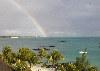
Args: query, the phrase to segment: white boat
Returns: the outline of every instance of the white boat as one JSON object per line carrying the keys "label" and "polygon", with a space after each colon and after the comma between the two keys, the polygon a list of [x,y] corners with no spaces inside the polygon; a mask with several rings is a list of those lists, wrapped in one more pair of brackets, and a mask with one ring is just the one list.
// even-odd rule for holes
{"label": "white boat", "polygon": [[13,39],[14,37],[16,39],[20,37],[14,36],[10,37]]}
{"label": "white boat", "polygon": [[78,53],[83,54],[83,53],[87,54],[87,52],[81,51]]}

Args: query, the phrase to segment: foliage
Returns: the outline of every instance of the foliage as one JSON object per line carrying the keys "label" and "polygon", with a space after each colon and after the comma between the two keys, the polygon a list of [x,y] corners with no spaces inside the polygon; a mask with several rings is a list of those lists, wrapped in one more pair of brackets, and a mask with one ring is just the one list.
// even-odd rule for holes
{"label": "foliage", "polygon": [[64,59],[63,55],[58,51],[57,50],[53,50],[55,51],[52,51],[50,55],[49,54],[47,58],[49,63],[52,63],[53,66],[59,62],[59,61]]}
{"label": "foliage", "polygon": [[47,51],[43,48],[41,48],[38,53],[38,55],[41,59],[42,58],[47,56]]}
{"label": "foliage", "polygon": [[31,64],[35,65],[36,64],[40,61],[39,60],[36,54],[32,51],[31,51],[27,54],[29,54],[29,59],[27,60],[30,65],[30,69],[31,68]]}
{"label": "foliage", "polygon": [[13,54],[12,50],[10,46],[5,46],[2,51],[2,57],[4,61],[8,64],[11,64],[14,60],[14,55],[13,57],[14,53]]}
{"label": "foliage", "polygon": [[16,63],[13,67],[15,71],[25,71],[27,67],[27,65],[24,61],[18,62],[20,61],[16,62]]}
{"label": "foliage", "polygon": [[[26,56],[22,57],[17,54],[20,54],[21,53],[21,49],[19,53],[14,53],[12,50],[10,46],[5,46],[2,51],[2,54],[1,54],[3,61],[9,65],[14,71],[25,71],[26,70],[28,66],[25,65],[27,65],[24,60],[23,58],[27,57]],[[27,54],[27,53],[26,52],[26,54]],[[23,60],[22,61],[22,59],[23,59]]]}
{"label": "foliage", "polygon": [[90,64],[87,58],[87,53],[86,54],[85,52],[87,52],[87,50],[88,49],[82,50],[84,51],[84,54],[83,52],[80,57],[76,57],[76,62],[72,63],[73,62],[63,63],[59,64],[56,69],[56,71],[60,71],[58,70],[65,71],[98,71],[97,68],[91,65]]}
{"label": "foliage", "polygon": [[33,51],[28,48],[20,48],[18,54],[18,58],[22,61],[27,61],[29,64],[31,69],[31,64],[33,64],[33,65],[37,63],[38,63],[38,59],[36,55]]}
{"label": "foliage", "polygon": [[20,48],[18,52],[18,58],[23,61],[27,61],[31,55],[30,56],[30,52],[29,48]]}
{"label": "foliage", "polygon": [[[78,57],[76,57],[76,61],[74,62],[60,63],[60,60],[61,62],[64,58],[64,57],[59,51],[55,50],[54,50],[50,52],[48,52],[43,48],[38,51],[38,53],[36,53],[30,49],[28,48],[21,48],[17,51],[19,52],[13,52],[10,46],[5,46],[2,51],[2,54],[0,54],[0,59],[1,59],[10,66],[13,70],[14,71],[31,71],[31,69],[30,69],[32,65],[39,64],[37,63],[42,62],[43,64],[43,66],[53,67],[55,68],[55,71],[98,71],[96,67],[92,66],[89,62],[87,57],[87,53],[83,53]],[[44,63],[43,59],[46,59],[48,63],[46,63],[48,64]],[[86,50],[82,50],[85,52],[87,52],[87,49],[84,49]],[[49,64],[53,64],[50,66],[49,65]],[[28,66],[29,64],[30,68]]]}
{"label": "foliage", "polygon": [[10,46],[5,46],[2,51],[4,57],[2,58],[6,59],[9,58],[10,53],[11,55],[11,51],[12,51]]}

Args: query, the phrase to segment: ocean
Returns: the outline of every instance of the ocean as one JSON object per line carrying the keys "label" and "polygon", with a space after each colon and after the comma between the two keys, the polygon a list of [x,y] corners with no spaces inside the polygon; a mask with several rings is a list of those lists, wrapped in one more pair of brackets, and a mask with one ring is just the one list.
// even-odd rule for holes
{"label": "ocean", "polygon": [[[76,58],[76,57],[80,56],[80,53],[79,52],[84,49],[87,48],[89,62],[93,65],[98,67],[100,70],[100,37],[49,37],[43,38],[45,37],[31,38],[25,37],[21,37],[16,39],[12,38],[14,39],[10,38],[0,38],[0,51],[1,51],[3,47],[7,45],[12,47],[12,49],[16,51],[17,49],[18,51],[18,48],[26,47],[32,49],[40,48],[44,47],[48,49],[52,49],[51,50],[55,49],[59,51],[64,55],[65,59],[64,61],[66,62],[70,61],[74,61]],[[50,46],[52,47],[49,47]]]}

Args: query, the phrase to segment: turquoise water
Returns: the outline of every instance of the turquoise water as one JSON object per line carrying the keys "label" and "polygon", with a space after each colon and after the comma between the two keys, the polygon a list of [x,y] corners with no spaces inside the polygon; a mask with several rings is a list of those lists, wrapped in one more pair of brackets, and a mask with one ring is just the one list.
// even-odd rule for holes
{"label": "turquoise water", "polygon": [[26,38],[28,37],[24,38],[13,39],[9,38],[0,38],[0,51],[2,50],[2,46],[3,47],[6,45],[12,46],[13,49],[16,50],[19,48],[23,47],[27,47],[32,49],[35,48],[42,48],[39,46],[48,46],[52,45],[57,47],[46,47],[46,48],[55,49],[59,50],[62,54],[64,54],[66,62],[67,61],[71,61],[75,60],[76,56],[79,56],[79,51],[81,51],[83,49],[87,48],[88,54],[88,59],[89,59],[91,64],[96,65],[99,69],[100,67],[100,61],[99,63],[100,57],[100,37],[94,37],[84,38],[86,37],[78,38],[79,37],[75,38],[67,38],[69,37],[65,38],[66,37],[62,38],[39,38],[41,37],[37,38]]}

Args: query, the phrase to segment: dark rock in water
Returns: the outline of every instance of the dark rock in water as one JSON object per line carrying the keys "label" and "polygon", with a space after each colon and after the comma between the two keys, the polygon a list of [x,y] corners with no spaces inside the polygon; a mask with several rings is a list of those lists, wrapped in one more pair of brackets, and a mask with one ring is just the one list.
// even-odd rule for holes
{"label": "dark rock in water", "polygon": [[38,48],[36,49],[31,49],[37,51],[41,49]]}
{"label": "dark rock in water", "polygon": [[51,47],[57,47],[55,46],[48,46]]}
{"label": "dark rock in water", "polygon": [[59,42],[67,42],[63,40],[62,40]]}
{"label": "dark rock in water", "polygon": [[49,45],[51,46],[39,46],[42,47],[57,47],[53,45]]}

